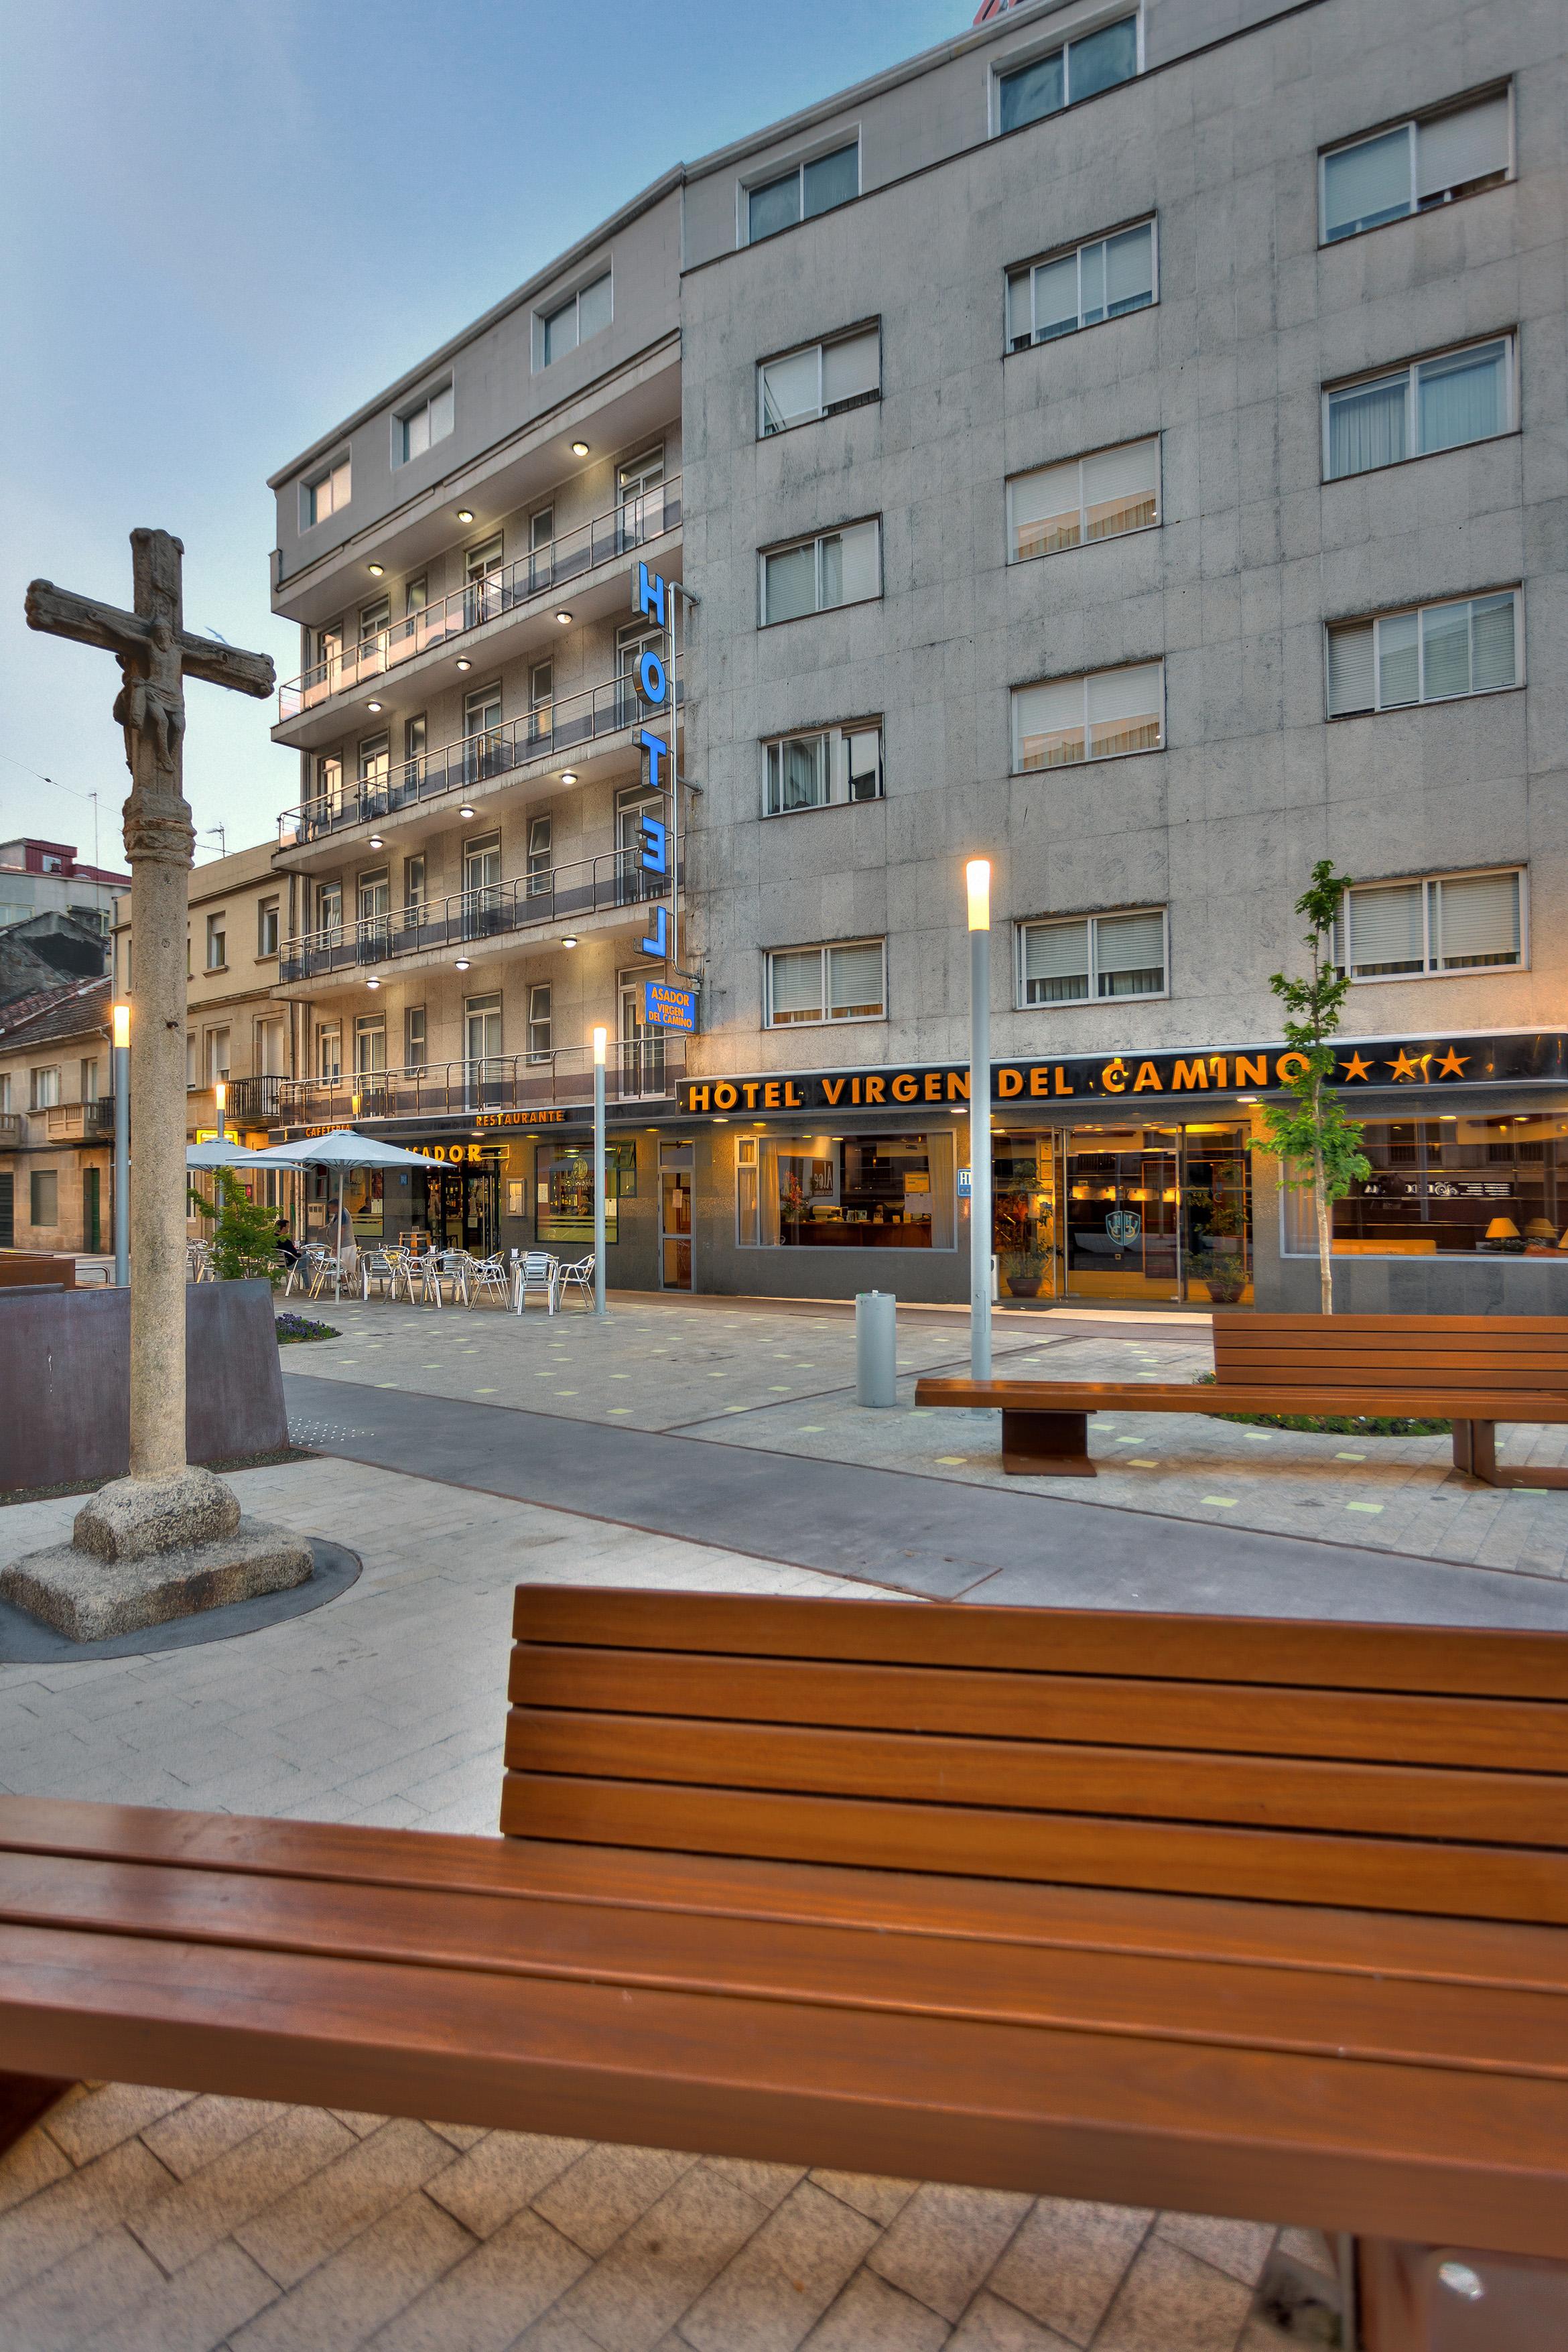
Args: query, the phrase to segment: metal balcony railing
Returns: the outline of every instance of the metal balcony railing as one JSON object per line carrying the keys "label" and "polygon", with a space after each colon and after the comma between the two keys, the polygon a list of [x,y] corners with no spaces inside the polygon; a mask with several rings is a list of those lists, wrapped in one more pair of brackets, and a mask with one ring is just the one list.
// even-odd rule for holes
{"label": "metal balcony railing", "polygon": [[[377,822],[448,793],[470,792],[535,761],[551,761],[584,744],[625,730],[668,723],[669,707],[649,705],[632,677],[618,677],[601,685],[542,704],[506,725],[473,734],[320,796],[279,815],[279,845],[298,846],[362,823]],[[679,706],[685,698],[679,680],[669,680],[669,700]]]}
{"label": "metal balcony railing", "polygon": [[113,1103],[111,1096],[92,1100],[48,1107],[45,1114],[47,1140],[88,1139],[113,1135]]}
{"label": "metal balcony railing", "polygon": [[279,980],[282,984],[369,967],[422,951],[473,943],[618,908],[631,908],[668,897],[669,880],[644,870],[639,850],[623,850],[407,908],[399,914],[374,915],[348,925],[331,926],[286,940],[280,951]]}
{"label": "metal balcony railing", "polygon": [[278,1075],[258,1075],[227,1081],[226,1117],[231,1124],[268,1121],[278,1118],[281,1100],[280,1089],[291,1082]]}
{"label": "metal balcony railing", "polygon": [[[277,1124],[348,1125],[360,1120],[563,1107],[592,1101],[594,1076],[590,1050],[577,1046],[543,1053],[432,1064],[398,1069],[342,1074],[318,1079],[279,1079]],[[667,1097],[685,1072],[684,1039],[659,1031],[611,1045],[606,1069],[606,1098],[614,1103]]]}
{"label": "metal balcony railing", "polygon": [[18,1149],[25,1140],[25,1115],[19,1112],[0,1112],[0,1149]]}
{"label": "metal balcony railing", "polygon": [[678,527],[681,519],[680,477],[676,478],[552,540],[512,564],[484,576],[320,661],[279,688],[279,725],[292,720],[340,693],[359,688],[416,656],[467,634],[599,565],[643,547]]}

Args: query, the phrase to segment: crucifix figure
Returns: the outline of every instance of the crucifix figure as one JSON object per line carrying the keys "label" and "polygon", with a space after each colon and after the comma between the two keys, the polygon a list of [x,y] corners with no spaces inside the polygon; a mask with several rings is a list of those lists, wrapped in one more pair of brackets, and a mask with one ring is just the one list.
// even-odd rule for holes
{"label": "crucifix figure", "polygon": [[263,698],[274,688],[271,659],[193,635],[182,626],[182,542],[165,531],[133,530],[133,608],[130,613],[36,580],[26,592],[28,626],[108,650],[119,662],[122,682],[113,715],[121,727],[132,785],[123,809],[125,847],[131,868],[135,1025],[132,1076],[130,1477],[103,1488],[78,1517],[75,1546],[104,1560],[137,1560],[230,1537],[240,1520],[237,1500],[211,1473],[187,1466],[185,1399],[185,1055],[188,882],[195,834],[183,791],[184,679],[188,676]]}

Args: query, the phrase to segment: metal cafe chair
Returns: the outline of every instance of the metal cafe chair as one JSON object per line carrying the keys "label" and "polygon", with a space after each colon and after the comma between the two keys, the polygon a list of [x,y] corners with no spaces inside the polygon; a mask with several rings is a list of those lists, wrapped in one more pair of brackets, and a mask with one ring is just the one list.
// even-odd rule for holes
{"label": "metal cafe chair", "polygon": [[590,1306],[594,1303],[595,1256],[591,1254],[579,1261],[558,1268],[558,1298],[563,1306],[565,1292],[569,1286],[575,1286],[584,1302]]}
{"label": "metal cafe chair", "polygon": [[556,1306],[557,1261],[548,1252],[533,1250],[523,1252],[517,1264],[514,1280],[514,1305],[516,1313],[522,1315],[530,1290],[542,1290],[546,1298],[548,1313],[554,1314]]}
{"label": "metal cafe chair", "polygon": [[433,1304],[438,1308],[444,1306],[439,1256],[433,1250],[423,1257],[411,1256],[407,1267],[407,1278],[410,1300],[414,1301],[415,1283],[418,1285],[418,1304]]}
{"label": "metal cafe chair", "polygon": [[440,1253],[438,1260],[437,1281],[444,1278],[451,1284],[452,1303],[470,1304],[468,1286],[469,1272],[473,1262],[468,1253],[459,1250],[450,1250]]}
{"label": "metal cafe chair", "polygon": [[289,1268],[283,1293],[285,1297],[293,1294],[297,1286],[302,1295],[314,1296],[314,1284],[319,1262],[331,1255],[318,1244],[307,1244],[300,1251]]}
{"label": "metal cafe chair", "polygon": [[498,1255],[488,1258],[473,1261],[468,1270],[469,1291],[468,1303],[471,1307],[477,1305],[482,1297],[497,1298],[503,1307],[510,1304],[510,1284],[508,1267]]}
{"label": "metal cafe chair", "polygon": [[373,1249],[363,1254],[360,1265],[361,1297],[368,1301],[373,1282],[377,1284],[380,1297],[395,1298],[400,1269],[397,1255],[394,1251]]}

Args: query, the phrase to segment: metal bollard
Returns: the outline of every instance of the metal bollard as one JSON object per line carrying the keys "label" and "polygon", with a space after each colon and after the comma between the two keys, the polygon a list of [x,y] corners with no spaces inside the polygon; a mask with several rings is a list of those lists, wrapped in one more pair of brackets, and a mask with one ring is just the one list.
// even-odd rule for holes
{"label": "metal bollard", "polygon": [[864,1407],[889,1408],[896,1404],[897,1369],[896,1353],[896,1295],[876,1291],[856,1295],[857,1402]]}

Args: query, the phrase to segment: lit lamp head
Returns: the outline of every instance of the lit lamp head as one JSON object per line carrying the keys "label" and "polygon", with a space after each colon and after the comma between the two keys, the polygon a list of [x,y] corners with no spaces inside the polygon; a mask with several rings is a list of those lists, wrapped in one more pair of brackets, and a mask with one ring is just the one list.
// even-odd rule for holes
{"label": "lit lamp head", "polygon": [[128,1003],[115,1003],[112,1008],[112,1044],[116,1050],[127,1048],[130,1043],[130,1007]]}
{"label": "lit lamp head", "polygon": [[595,1067],[602,1067],[605,1065],[607,1045],[607,1029],[602,1025],[595,1025],[592,1032],[593,1060]]}
{"label": "lit lamp head", "polygon": [[965,873],[968,904],[968,927],[971,931],[988,930],[990,927],[990,894],[991,868],[990,860],[974,858],[966,863]]}
{"label": "lit lamp head", "polygon": [[1512,1219],[1503,1214],[1491,1219],[1487,1228],[1485,1238],[1492,1246],[1505,1249],[1521,1243],[1520,1231]]}
{"label": "lit lamp head", "polygon": [[227,1090],[226,1082],[220,1078],[216,1081],[214,1086],[215,1104],[216,1110],[221,1113],[226,1107],[226,1097]]}

